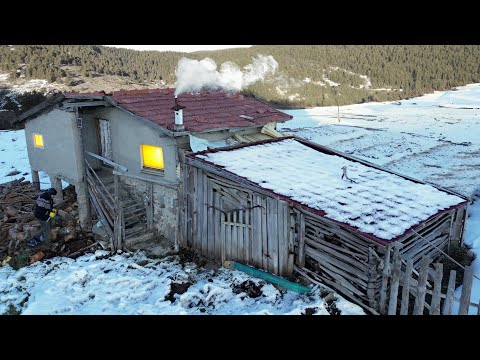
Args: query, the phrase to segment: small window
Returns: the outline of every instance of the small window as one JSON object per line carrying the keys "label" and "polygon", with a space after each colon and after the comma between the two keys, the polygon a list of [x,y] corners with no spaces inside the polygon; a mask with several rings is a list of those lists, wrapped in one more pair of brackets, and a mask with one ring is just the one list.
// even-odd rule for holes
{"label": "small window", "polygon": [[34,146],[37,148],[44,148],[44,144],[43,137],[41,134],[33,134],[34,142]]}
{"label": "small window", "polygon": [[156,171],[160,170],[164,171],[164,166],[163,151],[162,147],[150,145],[142,144],[141,146],[142,168],[146,170],[154,170]]}

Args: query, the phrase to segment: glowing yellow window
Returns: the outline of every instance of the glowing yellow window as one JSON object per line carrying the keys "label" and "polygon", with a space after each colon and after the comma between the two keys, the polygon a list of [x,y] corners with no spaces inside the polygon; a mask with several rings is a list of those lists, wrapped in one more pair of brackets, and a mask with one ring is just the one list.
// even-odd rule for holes
{"label": "glowing yellow window", "polygon": [[33,134],[34,142],[34,146],[38,148],[44,148],[44,144],[43,137],[41,134]]}
{"label": "glowing yellow window", "polygon": [[163,150],[162,147],[150,145],[143,144],[141,145],[142,167],[145,169],[163,170],[164,168]]}

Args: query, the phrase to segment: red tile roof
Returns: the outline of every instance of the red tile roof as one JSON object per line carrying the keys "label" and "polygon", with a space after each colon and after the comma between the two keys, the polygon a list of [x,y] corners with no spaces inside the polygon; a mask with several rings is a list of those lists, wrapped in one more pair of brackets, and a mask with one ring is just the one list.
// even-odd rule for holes
{"label": "red tile roof", "polygon": [[[292,116],[277,110],[255,99],[238,94],[217,91],[213,92],[204,92],[197,94],[191,94],[185,93],[178,96],[178,103],[185,107],[183,114],[184,123],[186,131],[200,131],[219,128],[260,126],[273,122],[289,120]],[[174,114],[172,108],[175,104],[174,89],[149,89],[122,91],[117,91],[107,95],[121,107],[166,129],[173,130],[174,126]],[[244,115],[253,119],[239,117]]]}

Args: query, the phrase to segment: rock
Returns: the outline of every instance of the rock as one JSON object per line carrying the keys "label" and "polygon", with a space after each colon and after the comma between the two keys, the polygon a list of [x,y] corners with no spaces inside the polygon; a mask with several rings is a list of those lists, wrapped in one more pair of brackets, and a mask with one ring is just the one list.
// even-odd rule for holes
{"label": "rock", "polygon": [[61,209],[57,211],[58,216],[59,215],[62,220],[66,218],[67,212],[63,210],[61,210]]}
{"label": "rock", "polygon": [[41,251],[37,253],[30,257],[29,264],[30,265],[38,261],[39,261],[45,257],[45,254]]}

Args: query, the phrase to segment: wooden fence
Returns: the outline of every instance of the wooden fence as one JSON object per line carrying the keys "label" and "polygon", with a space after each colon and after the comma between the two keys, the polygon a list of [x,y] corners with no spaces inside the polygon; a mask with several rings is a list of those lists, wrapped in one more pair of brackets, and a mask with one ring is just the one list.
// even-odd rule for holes
{"label": "wooden fence", "polygon": [[[471,307],[475,308],[476,314],[480,316],[480,303],[476,304],[471,302],[471,294],[473,279],[473,270],[471,266],[466,266],[463,278],[463,287],[460,298],[454,297],[456,270],[450,270],[448,285],[442,292],[443,264],[438,262],[432,265],[432,261],[430,257],[423,256],[420,262],[420,267],[418,272],[414,270],[413,259],[403,260],[400,253],[400,246],[395,246],[392,254],[392,248],[388,247],[383,270],[378,309],[379,314],[398,315],[405,315],[409,314],[418,315],[467,315]],[[459,302],[458,312],[452,314],[452,305],[455,300]]]}

